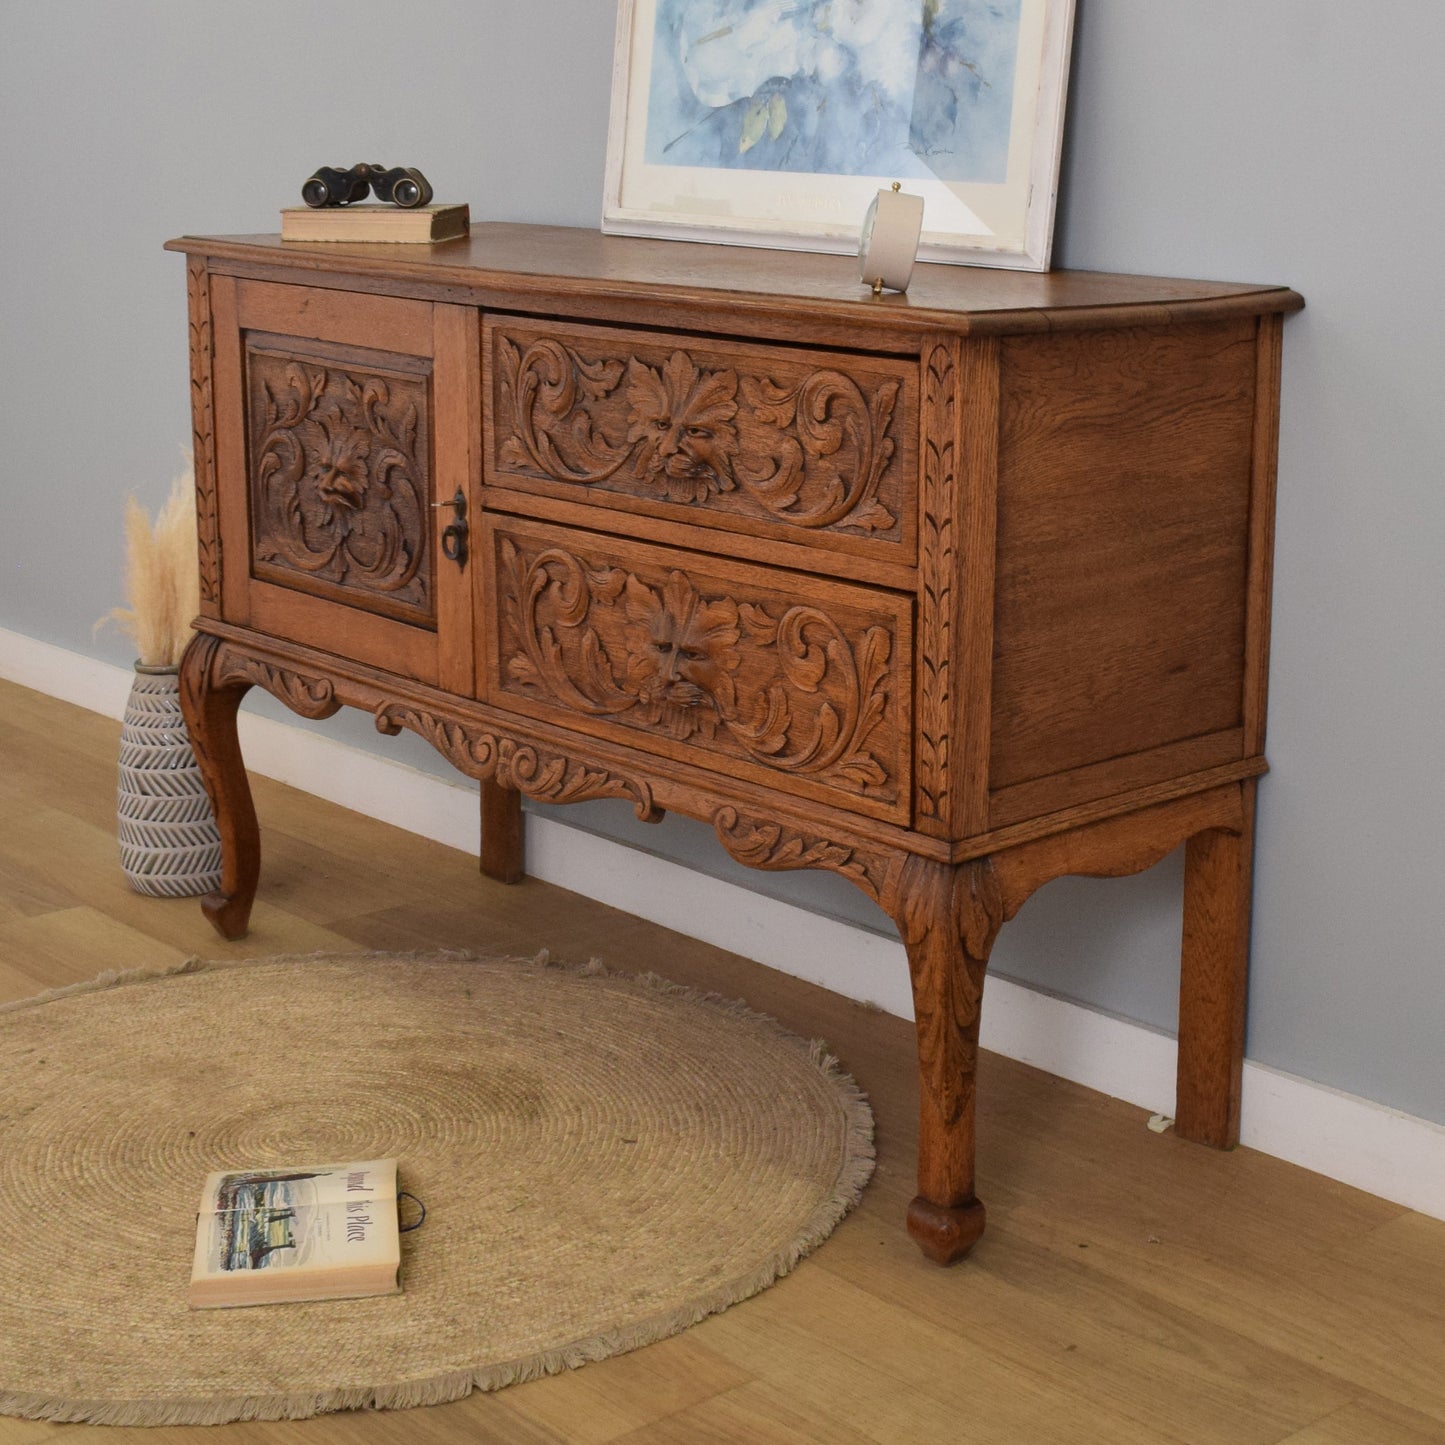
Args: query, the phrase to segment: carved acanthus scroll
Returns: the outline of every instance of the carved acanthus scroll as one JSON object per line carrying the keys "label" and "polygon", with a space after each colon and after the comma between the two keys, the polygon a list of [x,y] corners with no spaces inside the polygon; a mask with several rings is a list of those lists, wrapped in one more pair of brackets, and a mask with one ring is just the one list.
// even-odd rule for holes
{"label": "carved acanthus scroll", "polygon": [[688,505],[724,504],[728,509],[812,529],[837,528],[882,536],[897,535],[898,518],[880,498],[880,486],[897,448],[890,431],[901,385],[895,377],[872,379],[866,390],[842,370],[783,365],[776,376],[726,358],[655,346],[608,350],[550,336],[509,335],[496,332],[495,362],[500,400],[497,429],[499,463],[505,470]]}
{"label": "carved acanthus scroll", "polygon": [[253,566],[266,579],[289,583],[300,577],[350,603],[423,620],[433,617],[428,549],[427,410],[426,382],[422,376],[382,375],[257,350],[249,355]]}
{"label": "carved acanthus scroll", "polygon": [[242,683],[259,686],[276,697],[299,715],[318,720],[333,716],[341,707],[330,678],[309,676],[299,671],[246,654],[221,641],[211,666],[213,685],[220,686]]}
{"label": "carved acanthus scroll", "polygon": [[881,901],[898,855],[845,845],[800,831],[769,820],[744,815],[732,806],[721,807],[713,814],[712,823],[720,841],[729,854],[747,866],[767,870],[826,869],[846,877],[875,901]]}
{"label": "carved acanthus scroll", "polygon": [[477,779],[490,779],[542,802],[568,803],[605,798],[623,799],[632,802],[637,817],[644,821],[655,821],[661,816],[648,782],[577,762],[564,754],[493,729],[402,704],[384,704],[375,711],[376,726],[383,734],[394,735],[406,728],[427,740],[460,771]]}
{"label": "carved acanthus scroll", "polygon": [[504,686],[523,695],[546,696],[571,710],[737,754],[776,769],[819,778],[857,794],[896,796],[897,780],[872,745],[876,735],[896,746],[896,720],[888,716],[893,645],[888,628],[854,621],[846,628],[820,606],[737,596],[676,570],[636,572],[602,561],[591,561],[557,546],[525,551],[504,536],[499,548]]}

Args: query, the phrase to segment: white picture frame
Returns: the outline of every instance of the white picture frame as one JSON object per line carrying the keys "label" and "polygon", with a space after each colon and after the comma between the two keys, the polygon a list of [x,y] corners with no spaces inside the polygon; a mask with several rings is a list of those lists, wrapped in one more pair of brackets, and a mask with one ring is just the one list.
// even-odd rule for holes
{"label": "white picture frame", "polygon": [[828,252],[856,252],[864,213],[874,194],[896,182],[925,200],[919,259],[1037,271],[1049,270],[1075,0],[619,0],[602,226],[603,232]]}

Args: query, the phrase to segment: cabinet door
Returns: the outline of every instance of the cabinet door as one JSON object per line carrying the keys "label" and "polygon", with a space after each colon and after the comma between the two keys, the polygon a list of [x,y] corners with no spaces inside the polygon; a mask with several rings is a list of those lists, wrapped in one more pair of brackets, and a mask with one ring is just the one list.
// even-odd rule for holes
{"label": "cabinet door", "polygon": [[213,291],[223,619],[466,694],[472,690],[471,602],[465,539],[442,534],[460,518],[451,501],[460,492],[464,514],[474,506],[477,450],[471,439],[479,386],[478,318],[473,308],[217,276]]}

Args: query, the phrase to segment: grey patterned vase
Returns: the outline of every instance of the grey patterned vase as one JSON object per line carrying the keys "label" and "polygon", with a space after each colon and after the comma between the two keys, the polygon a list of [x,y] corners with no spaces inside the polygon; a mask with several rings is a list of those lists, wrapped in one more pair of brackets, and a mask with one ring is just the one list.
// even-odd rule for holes
{"label": "grey patterned vase", "polygon": [[177,668],[136,664],[136,675],[124,713],[119,757],[118,828],[122,866],[130,886],[137,892],[157,896],[184,897],[204,894],[220,887],[221,855],[218,831],[180,708]]}

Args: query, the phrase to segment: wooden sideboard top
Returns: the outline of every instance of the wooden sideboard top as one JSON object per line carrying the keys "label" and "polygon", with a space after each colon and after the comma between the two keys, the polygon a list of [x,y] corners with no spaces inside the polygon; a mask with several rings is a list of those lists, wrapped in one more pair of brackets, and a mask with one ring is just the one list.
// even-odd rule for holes
{"label": "wooden sideboard top", "polygon": [[810,314],[866,331],[941,330],[971,334],[1000,334],[1158,324],[1299,310],[1304,300],[1288,287],[1182,280],[1067,270],[1040,273],[920,263],[908,293],[874,296],[858,282],[854,257],[604,235],[594,230],[488,221],[474,225],[468,238],[428,245],[281,242],[278,235],[183,237],[167,243],[167,249],[207,256],[222,266],[281,268],[298,273],[298,279],[330,273],[517,296],[532,293],[555,300],[570,294],[654,299],[728,308],[753,314],[807,309]]}

